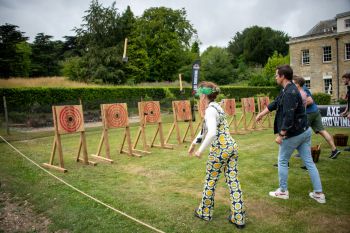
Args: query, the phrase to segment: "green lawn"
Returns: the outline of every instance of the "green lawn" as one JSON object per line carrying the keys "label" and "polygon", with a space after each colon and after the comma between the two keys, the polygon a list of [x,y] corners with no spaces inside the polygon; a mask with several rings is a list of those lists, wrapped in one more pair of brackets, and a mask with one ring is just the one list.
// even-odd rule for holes
{"label": "green lawn", "polygon": [[[200,201],[205,170],[206,156],[200,159],[187,156],[188,143],[176,145],[174,150],[151,149],[152,154],[137,158],[118,153],[123,130],[110,130],[111,153],[115,163],[111,164],[100,162],[96,167],[83,165],[75,162],[79,138],[79,134],[63,135],[62,142],[65,164],[69,172],[64,174],[51,170],[56,175],[65,181],[111,206],[153,226],[165,232],[237,232],[236,228],[227,221],[229,210],[229,197],[228,190],[222,176],[217,187],[214,219],[210,222],[205,222],[193,217],[193,211]],[[342,152],[336,160],[327,159],[331,149],[320,136],[313,135],[313,144],[322,143],[320,161],[317,163],[327,200],[326,205],[319,204],[307,196],[312,187],[307,171],[300,169],[301,160],[293,157],[290,162],[289,182],[290,200],[285,200],[269,198],[268,192],[278,187],[277,169],[272,165],[276,163],[278,146],[274,142],[274,136],[271,129],[234,136],[240,147],[239,167],[240,179],[247,209],[247,223],[246,232],[350,232],[350,152]],[[0,143],[0,170],[1,192],[8,192],[22,200],[26,200],[32,204],[36,212],[44,215],[51,220],[50,231],[65,230],[72,232],[153,232],[153,231],[85,197],[51,177],[23,158],[5,143]],[[53,133],[24,133],[14,132],[10,139],[12,144],[30,158],[40,164],[49,160],[53,139]],[[101,133],[101,128],[88,129],[86,134],[89,154],[96,152]],[[330,133],[349,133],[349,129],[341,128],[328,128]],[[150,141],[155,126],[149,126],[148,137]],[[138,127],[131,127],[132,138],[134,140]],[[168,122],[164,127],[166,135],[171,125]],[[176,143],[173,136],[171,143]],[[4,130],[0,133],[4,137]]]}

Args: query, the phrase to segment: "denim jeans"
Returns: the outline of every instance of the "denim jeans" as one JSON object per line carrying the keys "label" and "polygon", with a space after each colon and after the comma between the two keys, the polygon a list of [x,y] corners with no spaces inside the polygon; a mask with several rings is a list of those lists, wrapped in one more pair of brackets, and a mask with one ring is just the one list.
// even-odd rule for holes
{"label": "denim jeans", "polygon": [[279,184],[280,190],[288,190],[288,182],[287,184],[288,176],[288,163],[291,156],[294,150],[297,149],[301,158],[308,170],[310,176],[314,191],[317,192],[322,192],[322,187],[320,178],[319,173],[313,161],[311,154],[311,130],[309,127],[306,131],[299,135],[289,138],[283,140],[279,147],[278,164]]}

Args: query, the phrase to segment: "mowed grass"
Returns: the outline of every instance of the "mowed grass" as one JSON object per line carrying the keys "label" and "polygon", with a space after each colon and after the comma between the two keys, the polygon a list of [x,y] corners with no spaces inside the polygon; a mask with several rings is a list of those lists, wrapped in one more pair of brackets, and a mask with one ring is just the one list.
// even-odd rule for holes
{"label": "mowed grass", "polygon": [[[79,134],[62,135],[62,143],[65,163],[68,173],[64,174],[51,170],[56,175],[77,188],[115,208],[151,225],[165,232],[230,232],[237,231],[235,227],[227,221],[229,210],[229,192],[222,175],[216,189],[214,219],[210,222],[205,222],[193,217],[193,211],[199,204],[204,181],[207,154],[204,154],[202,159],[187,156],[188,143],[177,146],[174,133],[169,143],[176,144],[173,150],[151,148],[152,153],[141,158],[137,158],[118,153],[123,135],[122,128],[108,131],[112,157],[116,161],[112,164],[100,162],[94,167],[75,162],[79,141]],[[239,154],[239,176],[243,190],[247,212],[247,232],[349,232],[350,226],[350,152],[342,152],[336,160],[327,159],[331,149],[320,136],[313,135],[313,145],[322,143],[320,160],[317,164],[328,203],[322,205],[309,198],[307,193],[313,189],[307,172],[301,169],[301,160],[293,157],[290,162],[289,179],[290,200],[274,199],[268,196],[268,192],[278,187],[277,169],[273,165],[277,160],[278,145],[274,143],[274,136],[271,129],[234,136],[240,147]],[[23,158],[5,143],[0,143],[0,172],[1,190],[33,204],[35,211],[51,219],[50,231],[65,230],[72,232],[154,232],[148,228],[108,209],[75,191],[45,173]],[[13,145],[30,158],[40,164],[49,161],[53,140],[53,132],[39,135],[32,133],[26,136],[17,132],[11,138]],[[101,128],[87,130],[86,135],[89,154],[96,153],[101,134]],[[349,129],[341,128],[328,128],[329,133],[349,133]],[[155,126],[151,125],[147,127],[148,142],[152,138]],[[131,130],[133,141],[139,127],[133,126]],[[165,136],[172,124],[167,123],[163,125]],[[15,141],[17,135],[26,140]]]}

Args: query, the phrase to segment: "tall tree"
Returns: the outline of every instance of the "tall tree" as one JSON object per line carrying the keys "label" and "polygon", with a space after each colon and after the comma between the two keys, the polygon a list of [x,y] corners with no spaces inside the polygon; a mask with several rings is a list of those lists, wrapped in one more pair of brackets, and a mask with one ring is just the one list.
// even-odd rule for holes
{"label": "tall tree", "polygon": [[[18,26],[5,23],[7,24],[0,26],[0,77],[7,78],[11,76],[21,75],[21,76],[27,73],[27,66],[25,65],[22,67],[20,64],[22,61],[26,63],[29,60],[24,58],[29,54],[30,54],[30,50],[25,49],[26,44],[22,43],[28,40],[28,38],[24,36],[24,33],[18,30],[17,31]],[[21,68],[21,67],[25,70],[17,70]]]}
{"label": "tall tree", "polygon": [[237,32],[233,39],[229,43],[228,50],[232,56],[234,65],[237,66],[239,59],[243,60],[250,64],[261,65],[261,66],[265,65],[268,59],[273,53],[275,51],[285,56],[288,52],[288,46],[286,43],[289,39],[288,35],[282,31],[278,31],[274,30],[269,27],[264,27],[254,26],[245,29],[242,33]]}
{"label": "tall tree", "polygon": [[228,84],[232,82],[232,77],[233,67],[231,63],[230,64],[230,59],[229,54],[225,48],[215,47],[210,47],[205,51],[204,51],[201,57],[201,70],[205,80],[212,81],[218,84]]}
{"label": "tall tree", "polygon": [[[100,80],[103,82],[117,84],[124,83],[126,79],[123,64],[121,60],[122,56],[124,36],[123,33],[128,33],[127,28],[130,26],[122,26],[121,18],[117,8],[116,9],[114,1],[110,7],[103,7],[97,0],[93,0],[83,19],[83,23],[80,28],[75,29],[80,46],[85,47],[80,61],[78,63],[76,59],[69,59],[75,63],[81,65],[80,77],[85,81],[95,81]],[[128,10],[128,14],[125,18],[125,24],[133,16],[132,12]],[[67,62],[66,66],[70,66]]]}
{"label": "tall tree", "polygon": [[[191,57],[189,57],[190,45],[194,36],[197,32],[186,18],[186,13],[185,9],[175,10],[163,7],[157,8],[148,8],[138,20],[136,25],[136,29],[133,34],[135,43],[138,43],[137,48],[143,47],[146,52],[149,59],[149,76],[145,81],[171,81],[176,78],[180,67],[191,62]],[[132,62],[132,56],[129,62]]]}
{"label": "tall tree", "polygon": [[36,36],[34,41],[32,45],[32,54],[31,59],[32,63],[31,70],[31,76],[54,76],[59,75],[60,68],[59,65],[59,61],[61,57],[63,42],[59,41],[52,41],[53,36],[47,35],[43,33],[38,33]]}

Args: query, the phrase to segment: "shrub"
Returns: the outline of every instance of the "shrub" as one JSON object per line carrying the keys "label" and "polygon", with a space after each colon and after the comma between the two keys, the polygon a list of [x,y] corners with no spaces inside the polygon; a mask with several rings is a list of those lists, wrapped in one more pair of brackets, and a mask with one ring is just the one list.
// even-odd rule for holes
{"label": "shrub", "polygon": [[312,95],[313,99],[316,104],[321,105],[330,105],[331,103],[331,95],[324,93],[315,93],[313,94]]}

